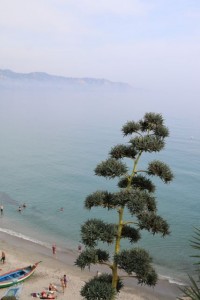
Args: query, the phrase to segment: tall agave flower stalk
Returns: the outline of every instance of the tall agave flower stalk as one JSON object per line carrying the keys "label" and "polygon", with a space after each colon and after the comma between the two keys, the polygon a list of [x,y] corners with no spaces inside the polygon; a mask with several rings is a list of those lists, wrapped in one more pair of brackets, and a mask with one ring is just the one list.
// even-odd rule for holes
{"label": "tall agave flower stalk", "polygon": [[[132,121],[125,124],[122,128],[123,135],[130,138],[126,144],[119,144],[112,148],[107,159],[96,166],[95,171],[95,175],[104,177],[108,179],[118,178],[118,186],[119,190],[113,193],[106,190],[100,190],[93,193],[86,197],[85,202],[85,209],[90,209],[96,207],[102,207],[109,210],[115,210],[118,215],[115,223],[108,223],[100,219],[89,219],[81,226],[81,237],[82,241],[85,246],[85,250],[80,254],[75,263],[80,268],[90,267],[91,264],[97,264],[107,265],[111,272],[92,279],[84,285],[81,291],[81,295],[86,299],[91,300],[103,299],[108,300],[113,299],[123,286],[122,276],[117,273],[119,269],[125,271],[128,276],[137,278],[138,283],[154,286],[157,280],[157,275],[152,265],[152,259],[148,253],[143,249],[136,247],[136,244],[141,237],[140,230],[146,230],[153,234],[160,234],[163,236],[169,235],[169,227],[166,221],[162,217],[157,214],[157,205],[154,193],[156,188],[151,179],[153,176],[157,176],[166,184],[173,180],[173,175],[169,167],[164,163],[158,160],[148,162],[146,168],[140,168],[140,163],[145,153],[159,152],[165,147],[165,139],[170,134],[161,115],[153,113],[146,113],[143,118],[137,122]],[[112,256],[108,251],[98,248],[98,242],[101,242],[114,245],[114,252]],[[131,248],[122,250],[121,243],[122,239],[129,239]],[[127,160],[132,160],[132,167],[128,167],[131,163],[127,164]],[[125,214],[125,210],[129,212],[129,217]]]}

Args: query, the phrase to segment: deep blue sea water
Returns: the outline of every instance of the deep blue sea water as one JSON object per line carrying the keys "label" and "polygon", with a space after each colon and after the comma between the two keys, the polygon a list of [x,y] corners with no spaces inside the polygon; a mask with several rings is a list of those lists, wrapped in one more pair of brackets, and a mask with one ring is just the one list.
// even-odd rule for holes
{"label": "deep blue sea water", "polygon": [[[93,93],[87,94],[68,94],[63,92],[35,92],[19,91],[2,91],[0,99],[0,135],[1,139],[0,156],[0,200],[4,207],[4,214],[0,219],[0,230],[49,245],[55,242],[59,247],[64,248],[76,249],[80,236],[80,225],[88,218],[100,217],[107,220],[113,221],[117,218],[117,214],[100,209],[94,209],[88,212],[83,208],[85,196],[99,189],[116,190],[116,181],[107,181],[94,175],[94,169],[97,164],[106,158],[112,146],[127,140],[122,137],[121,130],[122,125],[128,120],[139,120],[146,111],[153,111],[162,113],[170,130],[170,134],[164,151],[156,155],[144,155],[143,166],[151,159],[157,158],[163,160],[171,166],[175,176],[173,183],[166,185],[156,179],[157,191],[158,211],[169,223],[171,227],[171,236],[164,238],[144,232],[142,240],[139,245],[144,246],[151,254],[160,274],[177,279],[183,279],[186,272],[191,270],[193,260],[188,256],[193,253],[189,244],[193,231],[193,227],[200,227],[200,201],[199,196],[200,176],[200,126],[198,120],[167,114],[152,103],[151,109],[141,101],[139,108],[131,96],[108,94],[97,95]],[[27,208],[20,214],[17,210],[25,201]],[[63,212],[58,211],[61,207],[65,208]]]}

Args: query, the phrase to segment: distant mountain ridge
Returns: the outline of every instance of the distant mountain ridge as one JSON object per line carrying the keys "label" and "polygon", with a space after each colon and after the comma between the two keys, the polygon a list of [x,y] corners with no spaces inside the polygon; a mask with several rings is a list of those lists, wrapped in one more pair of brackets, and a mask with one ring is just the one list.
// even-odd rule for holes
{"label": "distant mountain ridge", "polygon": [[29,86],[34,85],[34,86],[39,84],[40,86],[44,85],[63,86],[70,87],[68,86],[84,87],[88,88],[90,87],[113,88],[126,89],[130,89],[131,87],[129,84],[121,82],[113,82],[109,80],[105,79],[91,78],[76,78],[68,77],[53,75],[43,72],[20,73],[14,72],[15,71],[5,69],[5,70],[0,69],[0,85],[6,86],[7,84],[17,86],[27,85]]}

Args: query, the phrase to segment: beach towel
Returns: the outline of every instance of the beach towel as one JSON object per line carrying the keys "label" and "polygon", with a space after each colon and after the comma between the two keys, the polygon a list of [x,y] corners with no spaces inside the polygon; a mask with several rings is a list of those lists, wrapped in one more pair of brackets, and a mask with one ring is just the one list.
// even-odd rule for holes
{"label": "beach towel", "polygon": [[31,293],[31,296],[34,297],[40,298],[40,293]]}
{"label": "beach towel", "polygon": [[55,299],[56,298],[55,294],[54,294],[51,292],[47,292],[45,296],[44,297],[43,293],[31,293],[31,296],[34,297],[42,299]]}

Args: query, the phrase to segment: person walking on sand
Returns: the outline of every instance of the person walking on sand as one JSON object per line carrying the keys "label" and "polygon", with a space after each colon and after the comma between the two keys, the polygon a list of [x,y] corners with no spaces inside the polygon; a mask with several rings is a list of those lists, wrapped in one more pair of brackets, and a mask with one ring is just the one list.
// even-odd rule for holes
{"label": "person walking on sand", "polygon": [[64,275],[63,278],[64,283],[64,287],[67,288],[67,283],[68,281],[66,275]]}
{"label": "person walking on sand", "polygon": [[6,259],[5,252],[3,250],[2,253],[1,260],[4,265]]}
{"label": "person walking on sand", "polygon": [[52,246],[52,250],[53,256],[56,256],[56,244],[53,244]]}
{"label": "person walking on sand", "polygon": [[63,294],[64,294],[65,288],[64,282],[64,278],[62,276],[61,280],[60,278],[61,286]]}

